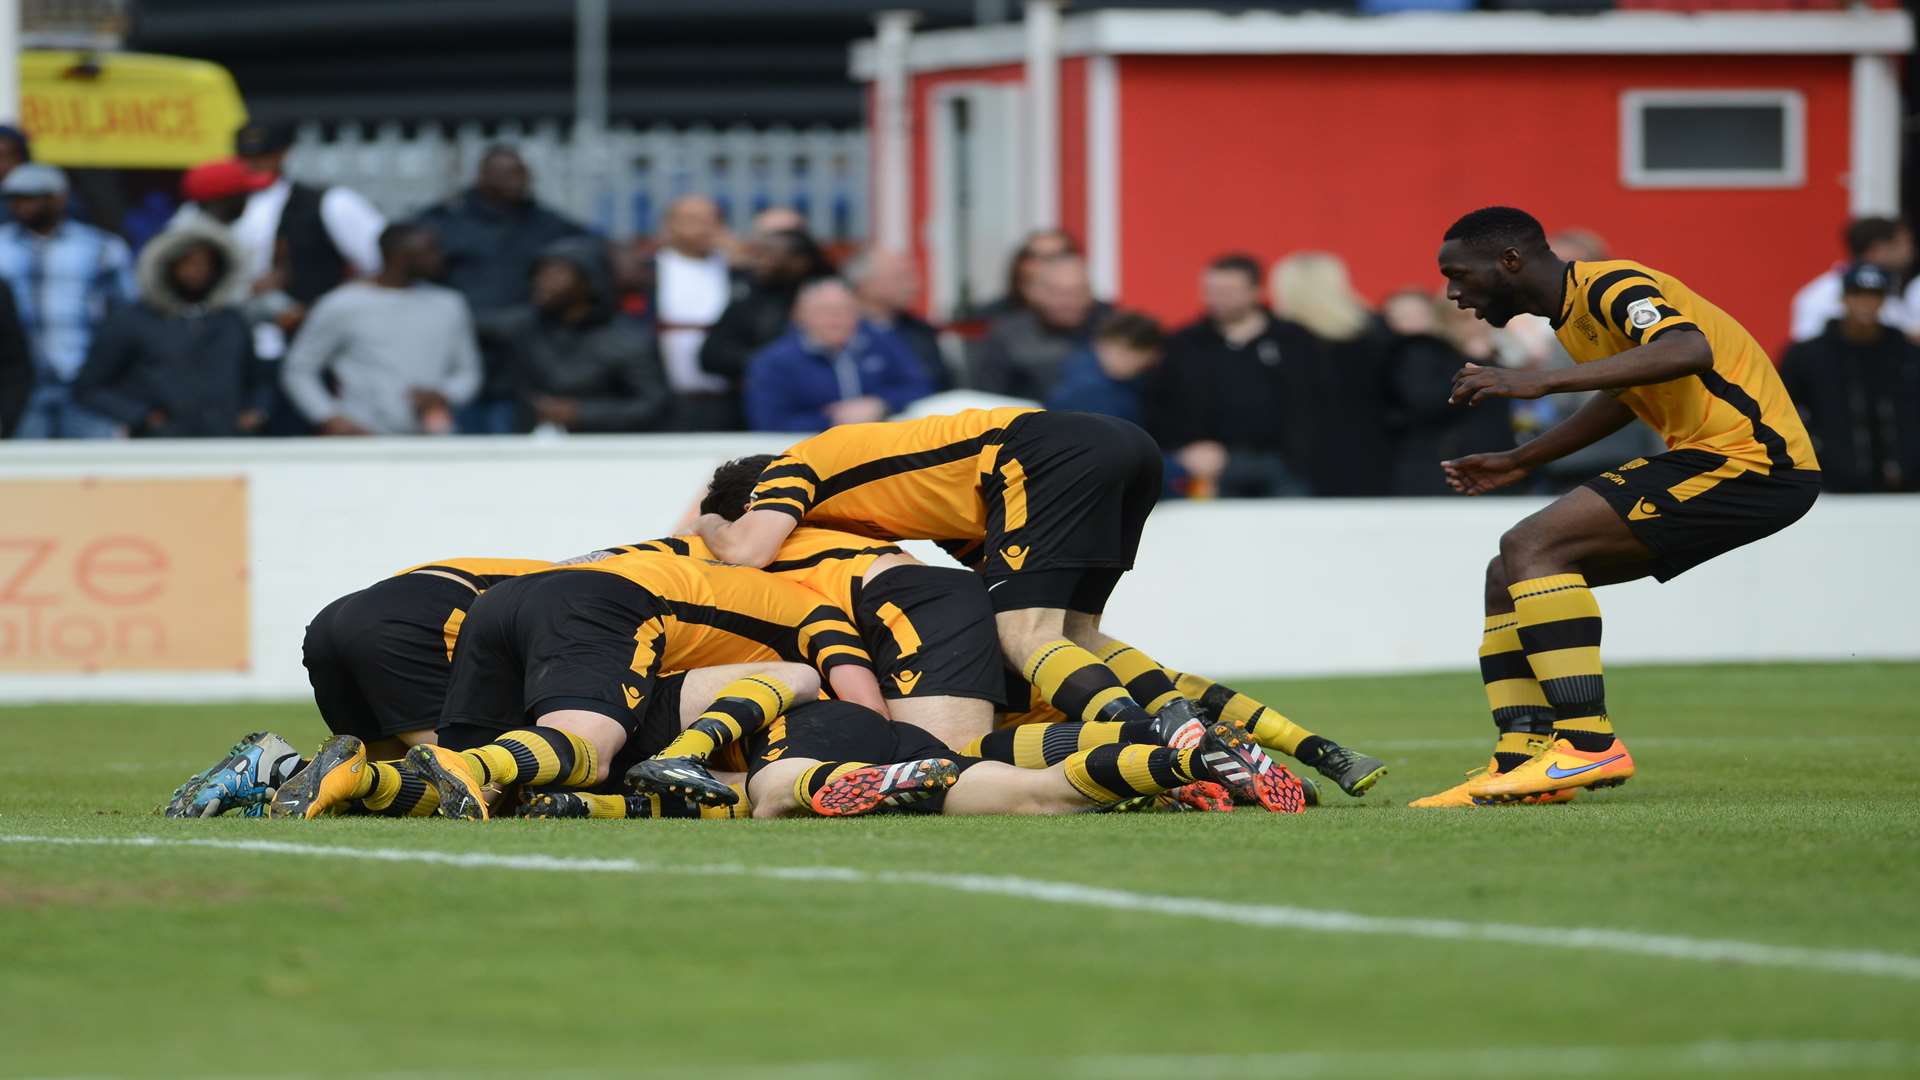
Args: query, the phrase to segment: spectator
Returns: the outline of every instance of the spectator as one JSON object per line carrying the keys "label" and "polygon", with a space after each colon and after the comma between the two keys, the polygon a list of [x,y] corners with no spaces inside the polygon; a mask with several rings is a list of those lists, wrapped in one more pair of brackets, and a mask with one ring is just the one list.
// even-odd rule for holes
{"label": "spectator", "polygon": [[879,421],[932,392],[932,384],[913,355],[898,338],[862,322],[853,292],[837,278],[816,281],[801,289],[793,314],[794,328],[753,357],[746,380],[746,411],[753,430],[798,432],[821,430],[835,425]]}
{"label": "spectator", "polygon": [[1849,267],[1841,277],[1843,314],[1830,322],[1820,336],[1791,346],[1782,362],[1781,375],[1813,438],[1827,491],[1920,491],[1920,347],[1884,323],[1884,304],[1895,284],[1890,274],[1876,264],[1862,262]]}
{"label": "spectator", "polygon": [[1045,403],[1047,409],[1099,413],[1144,425],[1148,375],[1160,364],[1165,353],[1166,336],[1157,319],[1140,312],[1118,310],[1107,317],[1093,335],[1090,346],[1071,355],[1064,364],[1059,381]]}
{"label": "spectator", "polygon": [[[381,233],[382,270],[371,281],[346,283],[320,299],[285,360],[281,378],[284,389],[307,420],[328,435],[424,433],[443,434],[453,431],[452,409],[472,399],[480,387],[482,372],[469,310],[458,292],[428,283],[440,275],[442,259],[433,233],[414,226],[394,225]],[[323,375],[330,372],[338,391],[330,391]]]}
{"label": "spectator", "polygon": [[76,401],[114,419],[132,436],[223,437],[250,434],[264,426],[274,390],[269,370],[255,358],[250,327],[239,306],[247,295],[243,258],[227,231],[212,221],[187,221],[174,225],[147,244],[137,263],[140,300],[111,314],[94,338],[86,363],[73,384]]}
{"label": "spectator", "polygon": [[1388,338],[1351,287],[1344,261],[1328,253],[1304,252],[1291,255],[1277,264],[1272,275],[1273,306],[1278,316],[1300,326],[1310,335],[1307,362],[1302,366],[1306,391],[1289,417],[1307,436],[1306,466],[1310,488],[1319,495],[1368,496],[1387,494],[1391,489],[1392,453],[1385,425],[1385,369]]}
{"label": "spectator", "polygon": [[1053,228],[1036,230],[1028,234],[1009,262],[1005,290],[1001,296],[990,302],[969,304],[969,314],[973,319],[989,321],[1029,306],[1035,273],[1045,261],[1064,255],[1082,255],[1083,251],[1074,237],[1063,229]]}
{"label": "spectator", "polygon": [[1043,400],[1051,391],[1067,356],[1090,344],[1093,329],[1112,309],[1092,296],[1086,264],[1078,255],[1064,254],[1042,260],[1034,267],[1028,305],[994,318],[973,356],[973,387],[987,392],[1035,400]]}
{"label": "spectator", "polygon": [[809,225],[805,217],[791,207],[775,206],[762,209],[751,218],[745,241],[739,241],[723,233],[721,246],[727,253],[732,267],[737,271],[745,272],[750,270],[756,256],[753,241],[754,237],[763,237],[782,232],[808,232]]}
{"label": "spectator", "polygon": [[[10,125],[0,124],[0,182],[17,166],[32,161],[29,137],[18,128]],[[0,225],[11,219],[4,203],[0,203]]]}
{"label": "spectator", "polygon": [[0,439],[11,437],[18,427],[34,382],[34,365],[32,351],[20,322],[11,289],[0,287]]}
{"label": "spectator", "polygon": [[0,227],[0,276],[11,289],[19,322],[32,349],[33,383],[14,434],[18,438],[104,438],[117,433],[114,421],[74,402],[71,385],[84,363],[95,331],[112,307],[135,297],[131,253],[122,239],[95,227],[65,219],[67,184],[62,170],[42,164],[21,164],[12,169],[0,184],[12,220]]}
{"label": "spectator", "polygon": [[1302,380],[1314,342],[1302,328],[1275,318],[1262,303],[1260,264],[1249,255],[1228,254],[1213,260],[1200,276],[1205,315],[1171,336],[1148,425],[1187,476],[1190,494],[1238,497],[1307,495],[1300,416],[1314,408]]}
{"label": "spectator", "polygon": [[[700,366],[704,371],[727,380],[730,388],[736,388],[756,353],[786,333],[797,295],[804,282],[831,275],[834,269],[815,241],[804,232],[786,230],[750,236],[746,246],[750,254],[748,275],[745,283],[736,285],[732,299],[701,345]],[[729,428],[739,427],[737,396],[727,403]]]}
{"label": "spectator", "polygon": [[534,264],[531,305],[479,319],[483,344],[495,343],[495,352],[508,359],[518,375],[516,431],[543,425],[571,431],[643,431],[662,426],[671,401],[650,333],[626,320],[616,319],[614,286],[604,244],[592,237],[575,237],[552,244]]}
{"label": "spectator", "polygon": [[1914,261],[1913,235],[1907,226],[1897,219],[1884,217],[1862,217],[1850,222],[1843,234],[1848,262],[1837,264],[1802,287],[1793,297],[1790,338],[1797,343],[1821,336],[1832,321],[1842,318],[1847,308],[1842,295],[1841,277],[1848,264],[1867,263],[1877,266],[1892,278],[1880,311],[1880,320],[1910,336],[1920,335],[1920,289],[1903,298],[1900,288]]}
{"label": "spectator", "polygon": [[386,225],[384,217],[363,195],[344,187],[317,188],[290,180],[284,174],[285,161],[295,139],[292,125],[248,124],[235,134],[236,155],[249,167],[274,178],[271,184],[252,195],[232,231],[248,262],[249,279],[260,292],[282,291],[293,301],[274,324],[264,325],[255,344],[264,359],[277,360],[285,352],[286,342],[316,300],[354,276],[372,275],[381,269],[380,237]]}
{"label": "spectator", "polygon": [[729,380],[701,368],[701,351],[711,330],[725,312],[734,285],[727,258],[721,247],[726,234],[715,202],[703,196],[689,195],[675,200],[667,209],[663,225],[663,243],[653,259],[654,301],[650,306],[655,322],[661,363],[674,398],[673,427],[683,431],[724,430],[738,425],[738,406]]}
{"label": "spectator", "polygon": [[[1389,297],[1382,305],[1383,320],[1392,338],[1386,360],[1387,420],[1393,443],[1392,493],[1398,495],[1445,495],[1449,493],[1439,462],[1468,454],[1512,449],[1514,441],[1509,402],[1505,399],[1491,399],[1472,409],[1448,405],[1453,378],[1466,362],[1492,363],[1492,343],[1485,324],[1470,316],[1464,321],[1444,322],[1436,297],[1423,289],[1407,288]],[[1474,336],[1449,338],[1450,329]]]}
{"label": "spectator", "polygon": [[865,319],[873,326],[891,332],[903,342],[921,363],[936,390],[950,389],[952,383],[936,329],[911,311],[920,294],[920,278],[910,256],[901,251],[869,250],[851,260],[845,269],[845,276],[854,288]]}
{"label": "spectator", "polygon": [[[209,220],[226,230],[235,225],[243,215],[252,195],[276,183],[273,175],[255,170],[238,158],[229,158],[203,164],[188,170],[181,179],[180,192],[192,212],[184,211],[175,220],[182,222],[198,216]],[[251,284],[245,264],[232,268],[241,278],[243,284]],[[228,242],[235,253],[245,257],[229,235]]]}
{"label": "spectator", "polygon": [[[417,223],[434,231],[446,256],[446,284],[463,296],[477,321],[524,306],[530,301],[532,269],[540,254],[559,240],[587,234],[584,227],[533,199],[531,175],[525,161],[512,146],[494,145],[483,151],[473,186],[422,213]],[[480,395],[460,412],[459,420],[462,431],[495,434],[512,430],[515,424],[514,375],[502,356],[483,348],[485,377]]]}

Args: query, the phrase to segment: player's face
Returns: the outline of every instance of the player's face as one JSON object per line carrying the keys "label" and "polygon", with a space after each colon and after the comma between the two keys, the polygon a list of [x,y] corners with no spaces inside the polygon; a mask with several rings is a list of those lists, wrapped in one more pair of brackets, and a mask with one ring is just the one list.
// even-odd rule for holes
{"label": "player's face", "polygon": [[1506,271],[1499,258],[1474,251],[1457,240],[1448,240],[1440,250],[1438,258],[1440,272],[1447,280],[1446,297],[1461,309],[1473,311],[1476,316],[1495,327],[1503,327],[1520,312],[1516,294],[1515,278]]}

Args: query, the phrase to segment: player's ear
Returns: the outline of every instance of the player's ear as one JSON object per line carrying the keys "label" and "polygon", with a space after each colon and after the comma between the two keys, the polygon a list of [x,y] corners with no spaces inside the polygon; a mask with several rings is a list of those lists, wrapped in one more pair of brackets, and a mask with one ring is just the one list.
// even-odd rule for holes
{"label": "player's ear", "polygon": [[1498,261],[1502,268],[1509,273],[1518,273],[1524,264],[1524,260],[1516,248],[1509,247],[1502,250],[1498,257]]}

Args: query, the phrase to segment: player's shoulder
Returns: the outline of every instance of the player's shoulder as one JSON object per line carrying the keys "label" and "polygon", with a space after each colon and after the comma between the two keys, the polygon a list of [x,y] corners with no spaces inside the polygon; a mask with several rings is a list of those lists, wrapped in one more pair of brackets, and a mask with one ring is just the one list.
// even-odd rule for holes
{"label": "player's shoulder", "polygon": [[1638,261],[1625,259],[1573,262],[1573,275],[1576,282],[1587,285],[1606,279],[1612,281],[1632,277],[1644,277],[1657,278],[1665,276],[1662,272]]}

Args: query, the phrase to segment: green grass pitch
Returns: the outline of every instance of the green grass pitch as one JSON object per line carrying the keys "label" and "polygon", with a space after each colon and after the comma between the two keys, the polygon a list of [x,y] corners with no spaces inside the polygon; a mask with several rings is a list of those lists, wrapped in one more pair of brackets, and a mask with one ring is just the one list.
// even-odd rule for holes
{"label": "green grass pitch", "polygon": [[[1403,806],[1485,759],[1489,728],[1472,674],[1246,684],[1309,727],[1386,758],[1394,771],[1373,794],[1287,818],[1252,812],[1019,819],[726,822],[161,821],[146,812],[245,730],[270,726],[308,748],[323,734],[311,706],[47,706],[0,711],[0,1076],[573,1076],[804,1077],[1916,1076],[1920,1064],[1920,664],[1625,668],[1610,673],[1612,706],[1641,767],[1633,783],[1559,807],[1416,812]],[[271,842],[265,847],[47,843],[132,837]],[[1525,932],[1560,926],[1627,932],[1578,947]],[[1754,945],[1780,947],[1766,965],[1742,962]],[[1731,957],[1699,953],[1707,942],[1743,942]],[[326,856],[278,849],[274,843],[335,848]]]}

